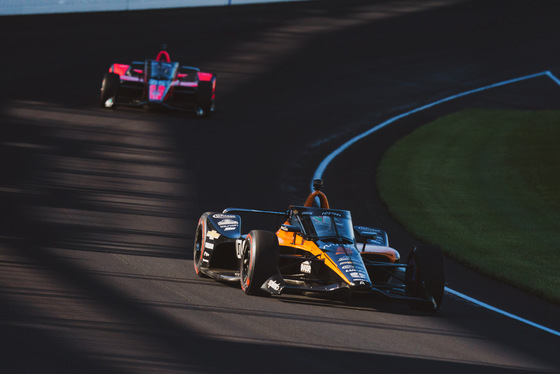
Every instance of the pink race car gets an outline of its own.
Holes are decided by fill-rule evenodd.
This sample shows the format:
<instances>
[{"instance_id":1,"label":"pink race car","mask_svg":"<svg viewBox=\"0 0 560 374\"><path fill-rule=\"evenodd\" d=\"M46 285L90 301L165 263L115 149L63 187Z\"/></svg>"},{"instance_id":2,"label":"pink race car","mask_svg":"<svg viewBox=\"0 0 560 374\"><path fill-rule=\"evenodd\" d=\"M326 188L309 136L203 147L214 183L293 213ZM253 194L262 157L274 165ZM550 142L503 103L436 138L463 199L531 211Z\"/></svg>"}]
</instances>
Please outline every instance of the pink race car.
<instances>
[{"instance_id":1,"label":"pink race car","mask_svg":"<svg viewBox=\"0 0 560 374\"><path fill-rule=\"evenodd\" d=\"M171 61L169 53L163 48L157 55L155 59L147 59L143 62L133 62L129 64L115 63L111 65L108 72L104 76L101 88L100 105L105 108L113 108L118 105L139 106L143 107L160 106L178 109L191 110L199 117L208 117L215 109L216 77L213 73L201 72L198 68L187 66L182 66L177 62Z\"/></svg>"}]
</instances>

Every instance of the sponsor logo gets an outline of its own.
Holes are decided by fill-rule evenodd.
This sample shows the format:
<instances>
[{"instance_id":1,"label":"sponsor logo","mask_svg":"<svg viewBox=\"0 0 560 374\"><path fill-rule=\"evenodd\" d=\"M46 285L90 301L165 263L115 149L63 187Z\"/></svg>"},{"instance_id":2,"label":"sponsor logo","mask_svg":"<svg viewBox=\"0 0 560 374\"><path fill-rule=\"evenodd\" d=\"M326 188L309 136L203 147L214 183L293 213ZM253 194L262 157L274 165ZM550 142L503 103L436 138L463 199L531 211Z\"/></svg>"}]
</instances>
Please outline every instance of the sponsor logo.
<instances>
[{"instance_id":1,"label":"sponsor logo","mask_svg":"<svg viewBox=\"0 0 560 374\"><path fill-rule=\"evenodd\" d=\"M218 224L220 227L227 226L238 226L238 222L230 219L224 219L220 221L219 220Z\"/></svg>"},{"instance_id":2,"label":"sponsor logo","mask_svg":"<svg viewBox=\"0 0 560 374\"><path fill-rule=\"evenodd\" d=\"M275 291L279 291L281 285L277 282L274 280L269 280L267 284L267 287L273 289Z\"/></svg>"},{"instance_id":3,"label":"sponsor logo","mask_svg":"<svg viewBox=\"0 0 560 374\"><path fill-rule=\"evenodd\" d=\"M342 214L337 212L331 211L325 211L327 212L322 212L322 215L325 216L331 216L342 217Z\"/></svg>"},{"instance_id":4,"label":"sponsor logo","mask_svg":"<svg viewBox=\"0 0 560 374\"><path fill-rule=\"evenodd\" d=\"M212 217L216 219L229 219L236 218L236 216L235 215L221 214L214 214Z\"/></svg>"},{"instance_id":5,"label":"sponsor logo","mask_svg":"<svg viewBox=\"0 0 560 374\"><path fill-rule=\"evenodd\" d=\"M225 231L229 231L234 230L238 227L234 226L236 227L226 227L222 229Z\"/></svg>"},{"instance_id":6,"label":"sponsor logo","mask_svg":"<svg viewBox=\"0 0 560 374\"><path fill-rule=\"evenodd\" d=\"M346 265L342 266L343 271L344 270L346 270L350 269L355 270L355 267L352 265Z\"/></svg>"},{"instance_id":7,"label":"sponsor logo","mask_svg":"<svg viewBox=\"0 0 560 374\"><path fill-rule=\"evenodd\" d=\"M349 274L352 278L359 279L367 279L367 275L361 272L352 272Z\"/></svg>"},{"instance_id":8,"label":"sponsor logo","mask_svg":"<svg viewBox=\"0 0 560 374\"><path fill-rule=\"evenodd\" d=\"M342 256L338 258L339 263L341 263L343 261L350 261L350 257L348 256Z\"/></svg>"},{"instance_id":9,"label":"sponsor logo","mask_svg":"<svg viewBox=\"0 0 560 374\"><path fill-rule=\"evenodd\" d=\"M371 231L374 232L375 230L369 227L361 226L355 226L355 228L362 231L367 232Z\"/></svg>"},{"instance_id":10,"label":"sponsor logo","mask_svg":"<svg viewBox=\"0 0 560 374\"><path fill-rule=\"evenodd\" d=\"M301 263L300 267L300 271L304 273L311 274L312 268L311 269L311 264L309 261L305 261Z\"/></svg>"},{"instance_id":11,"label":"sponsor logo","mask_svg":"<svg viewBox=\"0 0 560 374\"><path fill-rule=\"evenodd\" d=\"M213 230L207 232L207 237L212 240L216 240L217 239L221 236L217 231Z\"/></svg>"},{"instance_id":12,"label":"sponsor logo","mask_svg":"<svg viewBox=\"0 0 560 374\"><path fill-rule=\"evenodd\" d=\"M203 256L205 257L209 257L210 255L208 252L204 251Z\"/></svg>"},{"instance_id":13,"label":"sponsor logo","mask_svg":"<svg viewBox=\"0 0 560 374\"><path fill-rule=\"evenodd\" d=\"M205 248L210 249L214 249L214 244L206 242L205 244Z\"/></svg>"}]
</instances>

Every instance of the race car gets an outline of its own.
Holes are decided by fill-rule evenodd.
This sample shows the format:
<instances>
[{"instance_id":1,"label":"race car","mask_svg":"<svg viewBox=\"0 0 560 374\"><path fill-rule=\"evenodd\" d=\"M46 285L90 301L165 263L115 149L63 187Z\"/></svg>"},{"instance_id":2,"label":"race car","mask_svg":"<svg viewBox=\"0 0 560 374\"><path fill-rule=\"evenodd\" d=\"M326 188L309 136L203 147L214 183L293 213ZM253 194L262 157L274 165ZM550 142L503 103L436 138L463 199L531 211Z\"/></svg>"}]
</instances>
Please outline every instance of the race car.
<instances>
[{"instance_id":1,"label":"race car","mask_svg":"<svg viewBox=\"0 0 560 374\"><path fill-rule=\"evenodd\" d=\"M129 64L113 63L103 78L100 95L100 106L104 108L112 108L118 105L128 105L142 107L166 107L180 109L193 110L198 117L207 117L214 111L216 91L216 77L213 73L202 72L197 67L183 66L176 62L171 61L169 53L163 48L157 55L155 59L147 59L142 62L135 61Z\"/></svg>"},{"instance_id":2,"label":"race car","mask_svg":"<svg viewBox=\"0 0 560 374\"><path fill-rule=\"evenodd\" d=\"M195 272L202 277L208 277L225 282L239 282L242 290L249 295L278 295L290 293L327 294L341 293L346 297L357 294L378 295L389 298L406 300L411 308L416 310L435 311L441 306L444 290L444 261L442 252L439 247L428 245L417 245L409 254L406 263L400 263L400 253L389 245L387 232L379 228L353 225L350 211L330 208L326 195L321 191L323 184L322 180L313 180L313 191L307 198L303 206L292 205L284 212L237 208L228 208L220 212L205 212L199 219L195 234L193 260ZM271 230L251 230L243 235L241 228L241 215L274 215L279 223Z\"/></svg>"}]
</instances>

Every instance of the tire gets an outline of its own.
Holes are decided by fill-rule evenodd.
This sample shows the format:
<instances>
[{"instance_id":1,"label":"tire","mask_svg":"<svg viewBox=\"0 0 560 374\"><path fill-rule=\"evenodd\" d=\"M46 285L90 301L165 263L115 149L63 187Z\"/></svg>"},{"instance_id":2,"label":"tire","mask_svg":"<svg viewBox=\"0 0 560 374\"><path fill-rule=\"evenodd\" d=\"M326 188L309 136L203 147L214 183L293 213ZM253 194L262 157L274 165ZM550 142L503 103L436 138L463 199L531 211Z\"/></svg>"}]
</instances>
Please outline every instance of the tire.
<instances>
[{"instance_id":1,"label":"tire","mask_svg":"<svg viewBox=\"0 0 560 374\"><path fill-rule=\"evenodd\" d=\"M195 110L198 115L204 117L209 117L214 109L214 98L216 79L215 77L210 81L203 81L199 82L196 103L196 107L202 110L202 114L198 114L199 112Z\"/></svg>"},{"instance_id":2,"label":"tire","mask_svg":"<svg viewBox=\"0 0 560 374\"><path fill-rule=\"evenodd\" d=\"M441 250L438 246L423 245L415 247L408 257L405 278L405 291L407 296L418 297L425 300L409 300L408 304L414 310L428 311L432 312L436 310L440 307L442 302L445 284L444 263L443 255Z\"/></svg>"},{"instance_id":3,"label":"tire","mask_svg":"<svg viewBox=\"0 0 560 374\"><path fill-rule=\"evenodd\" d=\"M202 264L202 255L205 242L204 223L199 223L196 230L194 243L193 250L193 263L195 271L198 276L204 278L208 277L203 273L202 273L200 268Z\"/></svg>"},{"instance_id":4,"label":"tire","mask_svg":"<svg viewBox=\"0 0 560 374\"><path fill-rule=\"evenodd\" d=\"M261 230L253 230L248 235L245 241L243 252L240 264L240 282L242 290L248 295L268 295L260 288L266 280L278 272L277 265L278 261L279 247L278 240L275 234L272 232Z\"/></svg>"},{"instance_id":5,"label":"tire","mask_svg":"<svg viewBox=\"0 0 560 374\"><path fill-rule=\"evenodd\" d=\"M100 95L100 103L99 103L102 108L107 108L106 101L110 98L114 98L115 103L118 90L120 86L120 78L118 74L112 73L106 73L103 78L101 90Z\"/></svg>"}]
</instances>

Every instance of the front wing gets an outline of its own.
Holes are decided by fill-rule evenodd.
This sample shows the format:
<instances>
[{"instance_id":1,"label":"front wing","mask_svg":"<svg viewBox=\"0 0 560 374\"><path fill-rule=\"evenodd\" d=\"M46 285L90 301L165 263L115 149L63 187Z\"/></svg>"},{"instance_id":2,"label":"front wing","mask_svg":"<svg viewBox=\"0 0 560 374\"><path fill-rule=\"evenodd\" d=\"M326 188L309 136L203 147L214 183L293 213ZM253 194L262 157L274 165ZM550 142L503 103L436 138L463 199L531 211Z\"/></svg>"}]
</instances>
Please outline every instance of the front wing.
<instances>
[{"instance_id":1,"label":"front wing","mask_svg":"<svg viewBox=\"0 0 560 374\"><path fill-rule=\"evenodd\" d=\"M347 283L341 282L319 285L308 285L304 282L299 282L292 279L286 279L279 273L272 276L265 281L261 287L264 292L271 295L311 293L323 294L344 293L368 294L374 296L379 296L392 299L415 301L425 301L423 298L407 296L405 290L404 280L397 276L392 282L382 283L375 283L370 287L364 288L359 290L353 289L352 291ZM392 265L385 263L371 264L369 266L379 266L385 268ZM398 269L407 266L402 264L394 264L393 266Z\"/></svg>"}]
</instances>

